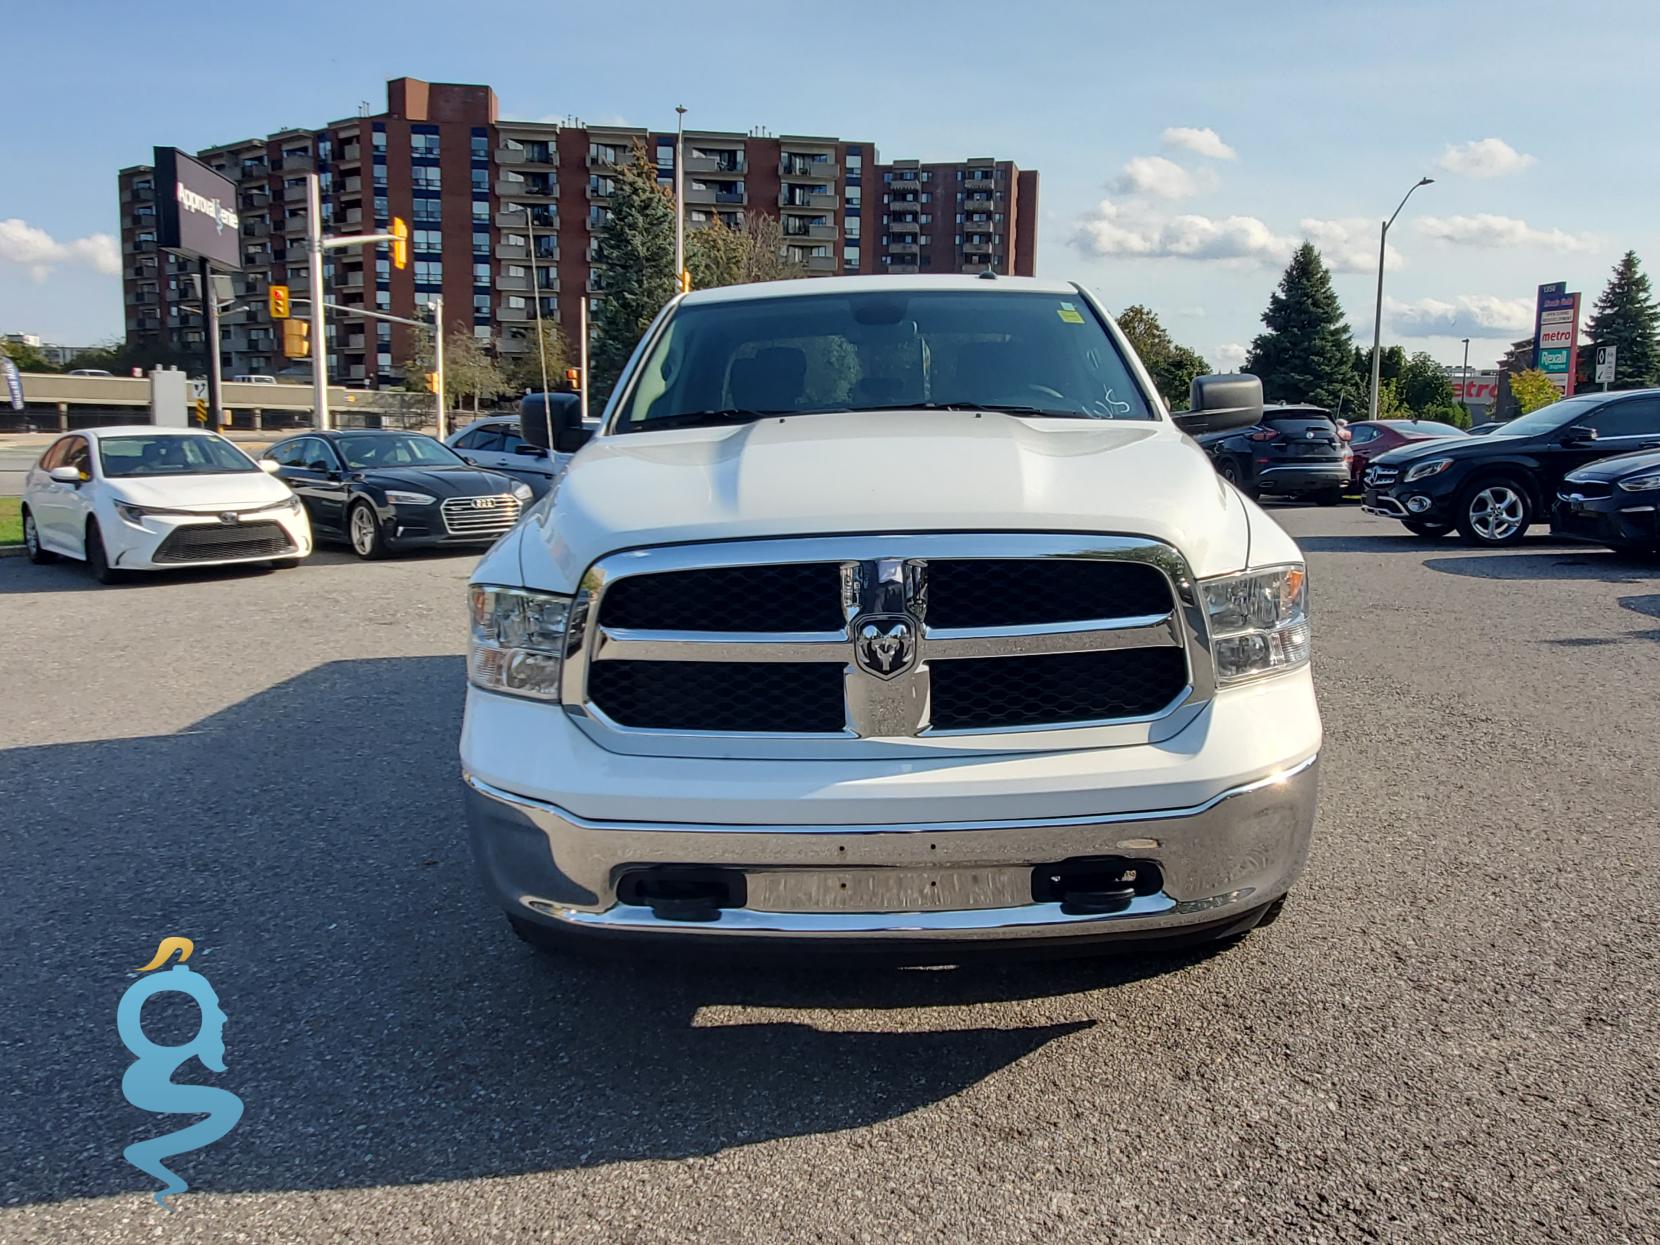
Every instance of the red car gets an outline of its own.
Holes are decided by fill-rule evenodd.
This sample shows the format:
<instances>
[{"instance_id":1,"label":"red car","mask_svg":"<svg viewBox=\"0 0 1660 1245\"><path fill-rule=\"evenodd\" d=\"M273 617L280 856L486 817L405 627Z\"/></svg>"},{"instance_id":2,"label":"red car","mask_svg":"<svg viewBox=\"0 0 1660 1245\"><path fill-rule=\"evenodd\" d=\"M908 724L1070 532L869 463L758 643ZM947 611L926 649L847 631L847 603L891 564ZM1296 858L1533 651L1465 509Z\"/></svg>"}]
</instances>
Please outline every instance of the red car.
<instances>
[{"instance_id":1,"label":"red car","mask_svg":"<svg viewBox=\"0 0 1660 1245\"><path fill-rule=\"evenodd\" d=\"M1349 426L1349 445L1352 451L1351 469L1351 488L1360 488L1364 474L1371 460L1388 451L1410 443L1439 438L1467 436L1465 432L1451 425L1427 420L1378 420L1353 422Z\"/></svg>"}]
</instances>

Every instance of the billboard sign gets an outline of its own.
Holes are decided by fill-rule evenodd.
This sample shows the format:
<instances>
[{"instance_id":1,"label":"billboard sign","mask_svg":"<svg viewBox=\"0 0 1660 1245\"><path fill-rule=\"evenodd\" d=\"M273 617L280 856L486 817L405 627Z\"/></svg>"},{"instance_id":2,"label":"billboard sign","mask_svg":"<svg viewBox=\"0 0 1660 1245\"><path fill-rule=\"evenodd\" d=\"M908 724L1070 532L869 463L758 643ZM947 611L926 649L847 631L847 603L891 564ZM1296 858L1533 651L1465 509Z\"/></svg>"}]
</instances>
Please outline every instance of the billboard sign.
<instances>
[{"instance_id":1,"label":"billboard sign","mask_svg":"<svg viewBox=\"0 0 1660 1245\"><path fill-rule=\"evenodd\" d=\"M1574 393L1574 378L1577 361L1577 329L1580 305L1580 293L1566 291L1565 281L1538 286L1534 351L1534 366L1545 373L1565 396Z\"/></svg>"},{"instance_id":2,"label":"billboard sign","mask_svg":"<svg viewBox=\"0 0 1660 1245\"><path fill-rule=\"evenodd\" d=\"M155 183L157 198L157 240L159 248L208 261L219 267L239 271L242 266L240 229L235 183L178 149L156 147L154 153Z\"/></svg>"}]
</instances>

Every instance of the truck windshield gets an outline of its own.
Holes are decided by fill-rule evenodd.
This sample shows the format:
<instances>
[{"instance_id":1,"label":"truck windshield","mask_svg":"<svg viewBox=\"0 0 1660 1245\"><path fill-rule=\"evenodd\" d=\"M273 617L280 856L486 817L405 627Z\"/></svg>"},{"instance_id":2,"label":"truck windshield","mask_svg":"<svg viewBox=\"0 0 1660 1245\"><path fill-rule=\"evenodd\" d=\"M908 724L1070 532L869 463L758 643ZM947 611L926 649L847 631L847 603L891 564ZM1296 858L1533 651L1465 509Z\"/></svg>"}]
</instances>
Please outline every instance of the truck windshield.
<instances>
[{"instance_id":1,"label":"truck windshield","mask_svg":"<svg viewBox=\"0 0 1660 1245\"><path fill-rule=\"evenodd\" d=\"M628 432L783 415L876 410L987 409L1036 416L1125 420L1153 420L1155 414L1093 308L1075 295L987 289L809 294L679 307L639 368L618 412L613 431Z\"/></svg>"}]
</instances>

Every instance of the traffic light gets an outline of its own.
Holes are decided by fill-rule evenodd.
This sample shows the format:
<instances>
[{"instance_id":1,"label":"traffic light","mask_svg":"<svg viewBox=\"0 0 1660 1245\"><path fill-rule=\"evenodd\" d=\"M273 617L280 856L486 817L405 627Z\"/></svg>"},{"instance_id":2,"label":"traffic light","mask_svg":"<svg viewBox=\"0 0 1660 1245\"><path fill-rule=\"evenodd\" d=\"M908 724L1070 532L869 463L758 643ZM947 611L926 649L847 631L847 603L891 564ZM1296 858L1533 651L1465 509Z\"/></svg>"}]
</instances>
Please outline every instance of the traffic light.
<instances>
[{"instance_id":1,"label":"traffic light","mask_svg":"<svg viewBox=\"0 0 1660 1245\"><path fill-rule=\"evenodd\" d=\"M566 369L566 378L569 388L574 392L579 392L582 388L582 383L581 370L575 367L571 367Z\"/></svg>"},{"instance_id":2,"label":"traffic light","mask_svg":"<svg viewBox=\"0 0 1660 1245\"><path fill-rule=\"evenodd\" d=\"M395 268L402 270L407 267L409 250L408 239L409 230L407 224L402 218L394 217L391 222L390 231L393 236L391 247L391 262Z\"/></svg>"},{"instance_id":3,"label":"traffic light","mask_svg":"<svg viewBox=\"0 0 1660 1245\"><path fill-rule=\"evenodd\" d=\"M311 344L309 339L310 327L308 322L291 318L283 321L283 352L286 357L292 359L302 359L310 357Z\"/></svg>"},{"instance_id":4,"label":"traffic light","mask_svg":"<svg viewBox=\"0 0 1660 1245\"><path fill-rule=\"evenodd\" d=\"M284 284L274 284L268 288L268 308L270 318L274 320L286 320L290 318L290 294L289 287Z\"/></svg>"},{"instance_id":5,"label":"traffic light","mask_svg":"<svg viewBox=\"0 0 1660 1245\"><path fill-rule=\"evenodd\" d=\"M691 275L688 269L684 269L677 275L676 286L677 293L689 293L692 288L692 284Z\"/></svg>"},{"instance_id":6,"label":"traffic light","mask_svg":"<svg viewBox=\"0 0 1660 1245\"><path fill-rule=\"evenodd\" d=\"M439 394L439 374L435 371L426 373L427 388L430 393Z\"/></svg>"}]
</instances>

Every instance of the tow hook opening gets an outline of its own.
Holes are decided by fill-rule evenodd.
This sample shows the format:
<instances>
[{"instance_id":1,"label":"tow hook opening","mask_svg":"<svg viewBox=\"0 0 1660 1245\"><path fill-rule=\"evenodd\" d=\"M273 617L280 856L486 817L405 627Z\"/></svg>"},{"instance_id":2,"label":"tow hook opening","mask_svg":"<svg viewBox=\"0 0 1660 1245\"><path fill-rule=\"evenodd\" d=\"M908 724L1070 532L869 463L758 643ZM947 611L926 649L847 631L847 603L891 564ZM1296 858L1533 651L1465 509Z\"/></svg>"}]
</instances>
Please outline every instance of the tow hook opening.
<instances>
[{"instance_id":1,"label":"tow hook opening","mask_svg":"<svg viewBox=\"0 0 1660 1245\"><path fill-rule=\"evenodd\" d=\"M1033 870L1032 883L1033 899L1037 902L1058 902L1063 912L1072 915L1102 915L1124 911L1135 898L1159 893L1163 887L1162 872L1154 862L1118 857L1083 857L1038 866Z\"/></svg>"},{"instance_id":2,"label":"tow hook opening","mask_svg":"<svg viewBox=\"0 0 1660 1245\"><path fill-rule=\"evenodd\" d=\"M617 880L618 901L627 905L648 907L657 919L694 922L718 920L721 908L742 908L748 902L745 875L737 870L690 866L655 866L626 872Z\"/></svg>"}]
</instances>

